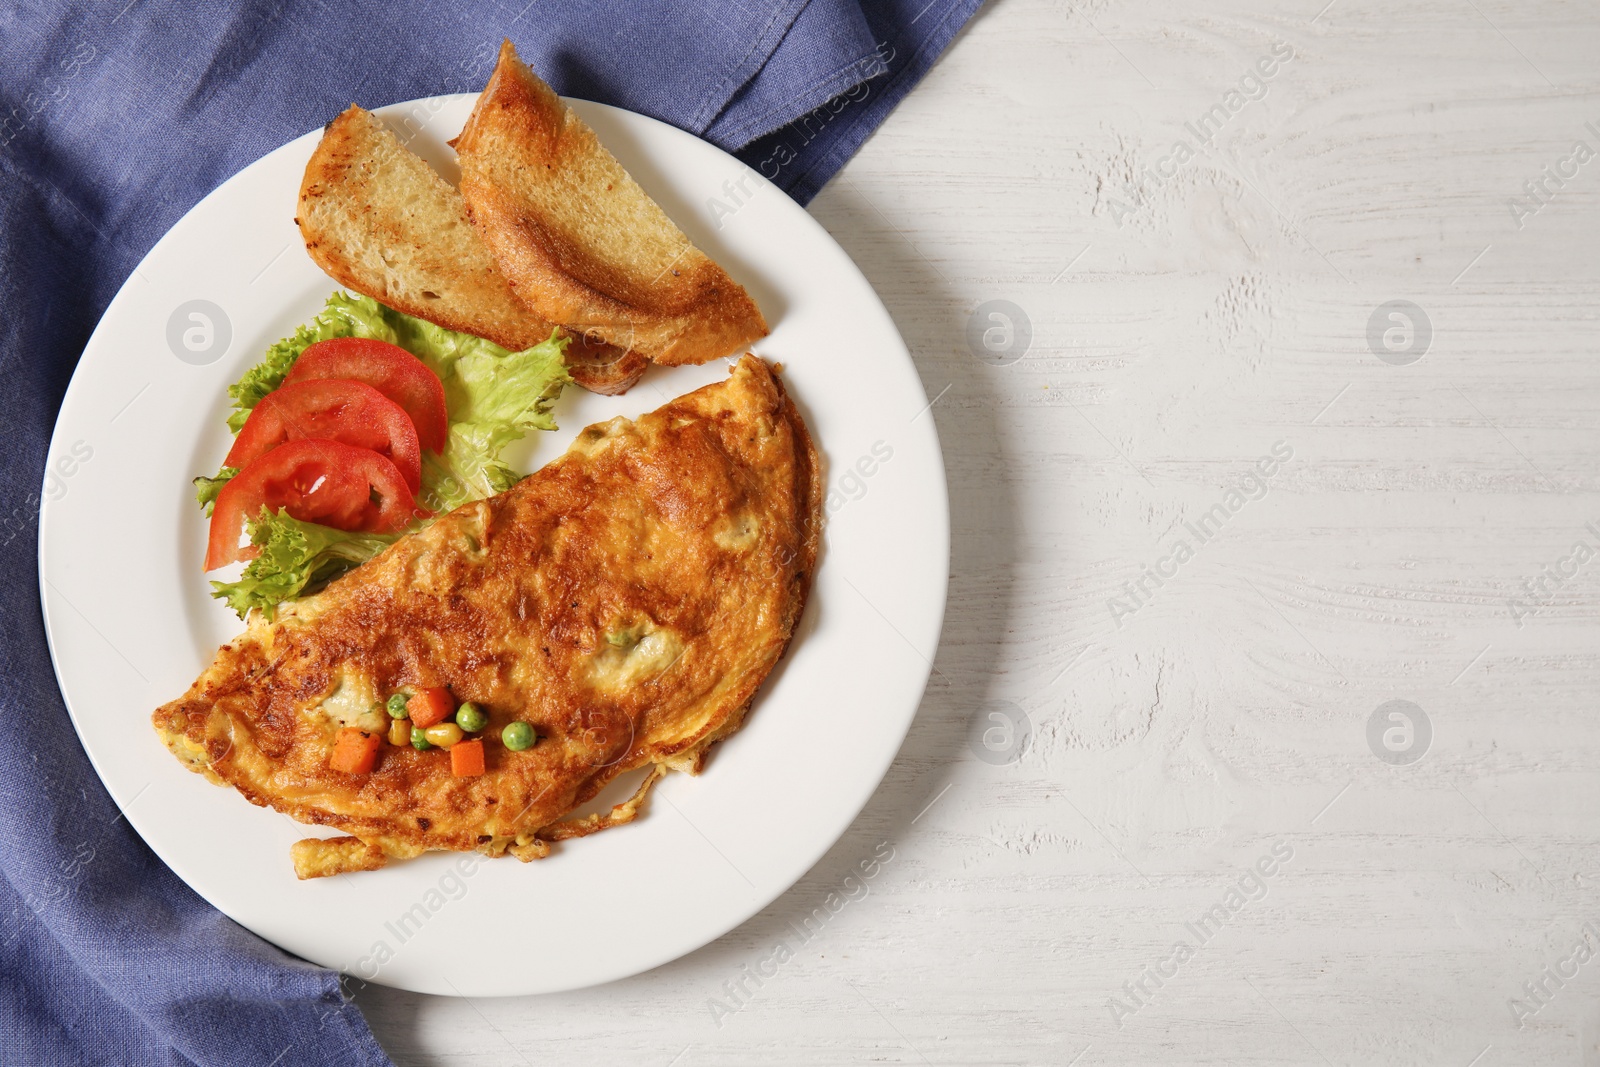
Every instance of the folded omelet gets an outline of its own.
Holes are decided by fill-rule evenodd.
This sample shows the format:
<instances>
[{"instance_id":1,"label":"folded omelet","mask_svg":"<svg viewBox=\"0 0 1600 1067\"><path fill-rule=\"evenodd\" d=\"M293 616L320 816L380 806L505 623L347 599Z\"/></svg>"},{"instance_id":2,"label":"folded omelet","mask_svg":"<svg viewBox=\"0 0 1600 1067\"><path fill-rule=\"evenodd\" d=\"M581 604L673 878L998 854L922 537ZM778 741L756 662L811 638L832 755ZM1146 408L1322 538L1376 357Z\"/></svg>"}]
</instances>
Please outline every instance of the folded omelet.
<instances>
[{"instance_id":1,"label":"folded omelet","mask_svg":"<svg viewBox=\"0 0 1600 1067\"><path fill-rule=\"evenodd\" d=\"M547 855L550 843L632 820L652 783L669 769L699 773L709 747L740 728L757 690L788 645L806 602L820 537L822 492L816 452L802 420L771 367L746 355L726 381L694 391L635 421L621 418L585 428L566 454L498 496L465 505L401 540L315 595L282 606L271 621L253 615L247 632L224 646L186 694L153 713L162 740L190 768L303 822L337 828L349 836L298 842L292 855L300 878L371 869L428 850L472 850L529 860ZM449 753L384 743L370 772L347 773L329 766L336 737L344 727L384 733L388 694L439 686L486 711L483 774L455 777ZM631 800L597 816L569 817L619 775L648 765L652 770ZM521 752L504 747L500 731L514 720L531 724L540 740Z\"/></svg>"}]
</instances>

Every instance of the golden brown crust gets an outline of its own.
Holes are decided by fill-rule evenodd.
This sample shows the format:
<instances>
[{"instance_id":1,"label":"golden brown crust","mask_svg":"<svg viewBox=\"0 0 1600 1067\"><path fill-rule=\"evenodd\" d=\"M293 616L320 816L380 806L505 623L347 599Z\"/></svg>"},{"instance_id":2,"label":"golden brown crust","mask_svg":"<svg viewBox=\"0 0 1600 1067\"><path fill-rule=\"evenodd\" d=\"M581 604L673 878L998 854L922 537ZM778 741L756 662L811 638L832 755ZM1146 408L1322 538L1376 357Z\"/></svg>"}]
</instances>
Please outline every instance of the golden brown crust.
<instances>
[{"instance_id":1,"label":"golden brown crust","mask_svg":"<svg viewBox=\"0 0 1600 1067\"><path fill-rule=\"evenodd\" d=\"M304 839L291 845L291 859L298 879L304 880L341 874L381 869L388 863L388 857L380 847L370 845L354 837L345 836L328 839Z\"/></svg>"},{"instance_id":2,"label":"golden brown crust","mask_svg":"<svg viewBox=\"0 0 1600 1067\"><path fill-rule=\"evenodd\" d=\"M727 381L690 393L633 422L619 419L585 429L568 453L504 493L457 509L311 597L283 608L274 623L254 618L248 632L228 644L185 695L153 713L157 733L190 766L304 822L335 827L393 858L426 849L479 850L531 860L549 851L545 839L576 836L633 818L643 793L601 820L561 822L618 775L650 763L695 771L707 747L739 727L760 684L787 647L805 605L820 538L822 487L815 452L800 416L766 363L747 355ZM382 728L379 700L401 688L443 685L488 711L485 776L454 779L446 754L385 745L374 772L357 776L329 770L328 755L340 725ZM500 745L500 729L516 719L533 723L542 741L522 753Z\"/></svg>"},{"instance_id":3,"label":"golden brown crust","mask_svg":"<svg viewBox=\"0 0 1600 1067\"><path fill-rule=\"evenodd\" d=\"M660 364L701 363L742 350L767 333L766 323L751 298L723 269L692 244L606 150L590 128L518 58L510 42L505 41L496 68L455 145L462 167L461 192L471 217L517 296L540 314L569 328L639 352Z\"/></svg>"},{"instance_id":4,"label":"golden brown crust","mask_svg":"<svg viewBox=\"0 0 1600 1067\"><path fill-rule=\"evenodd\" d=\"M548 841L561 841L590 835L599 831L631 822L638 816L650 792L656 783L668 771L664 764L658 763L650 771L628 800L613 806L610 811L562 820L540 829L539 838Z\"/></svg>"},{"instance_id":5,"label":"golden brown crust","mask_svg":"<svg viewBox=\"0 0 1600 1067\"><path fill-rule=\"evenodd\" d=\"M353 104L327 126L306 168L300 189L296 220L312 261L343 285L405 313L488 340L514 351L546 341L557 328L519 301L472 224L459 194L374 115ZM580 386L605 394L623 393L636 381L648 362L640 355L574 338L568 349L569 370Z\"/></svg>"}]
</instances>

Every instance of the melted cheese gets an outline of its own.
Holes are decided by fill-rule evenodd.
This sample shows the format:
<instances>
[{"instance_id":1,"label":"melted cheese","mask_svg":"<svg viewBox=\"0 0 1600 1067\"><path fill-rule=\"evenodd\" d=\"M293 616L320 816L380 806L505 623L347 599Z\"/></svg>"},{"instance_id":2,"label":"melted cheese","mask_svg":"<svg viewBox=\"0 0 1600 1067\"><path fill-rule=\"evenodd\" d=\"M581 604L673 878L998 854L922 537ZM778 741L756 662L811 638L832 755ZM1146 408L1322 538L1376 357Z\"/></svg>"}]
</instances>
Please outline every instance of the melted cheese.
<instances>
[{"instance_id":1,"label":"melted cheese","mask_svg":"<svg viewBox=\"0 0 1600 1067\"><path fill-rule=\"evenodd\" d=\"M659 676L672 666L683 653L684 643L676 633L667 629L655 629L642 633L635 629L619 631L601 645L591 663L591 682L599 689L620 690Z\"/></svg>"},{"instance_id":2,"label":"melted cheese","mask_svg":"<svg viewBox=\"0 0 1600 1067\"><path fill-rule=\"evenodd\" d=\"M747 512L739 512L726 518L715 534L714 541L718 546L733 551L747 551L756 544L761 528L759 518Z\"/></svg>"},{"instance_id":3,"label":"melted cheese","mask_svg":"<svg viewBox=\"0 0 1600 1067\"><path fill-rule=\"evenodd\" d=\"M332 691L307 711L322 714L335 727L351 726L371 732L378 732L387 729L386 716L381 707L377 690L372 680L357 672L347 670L342 672Z\"/></svg>"},{"instance_id":4,"label":"melted cheese","mask_svg":"<svg viewBox=\"0 0 1600 1067\"><path fill-rule=\"evenodd\" d=\"M591 457L598 453L613 439L629 434L633 428L632 421L620 416L603 423L594 424L582 430L570 447L569 451Z\"/></svg>"}]
</instances>

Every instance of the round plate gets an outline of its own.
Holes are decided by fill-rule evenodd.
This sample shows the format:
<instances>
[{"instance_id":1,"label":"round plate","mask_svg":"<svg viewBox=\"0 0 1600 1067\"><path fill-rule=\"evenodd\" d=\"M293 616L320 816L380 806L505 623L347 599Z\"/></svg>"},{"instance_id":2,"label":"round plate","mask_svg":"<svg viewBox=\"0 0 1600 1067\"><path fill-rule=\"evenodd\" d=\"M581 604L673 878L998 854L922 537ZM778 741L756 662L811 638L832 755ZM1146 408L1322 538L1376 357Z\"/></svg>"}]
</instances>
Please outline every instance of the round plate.
<instances>
[{"instance_id":1,"label":"round plate","mask_svg":"<svg viewBox=\"0 0 1600 1067\"><path fill-rule=\"evenodd\" d=\"M56 671L80 738L110 793L155 852L204 898L244 926L297 955L371 981L433 994L510 995L571 989L628 976L693 951L741 923L790 887L845 831L881 779L906 734L932 666L946 597L949 513L940 451L927 399L901 337L867 281L822 227L778 189L722 151L664 123L602 105L572 101L611 151L696 243L746 285L774 328L754 351L784 365L784 377L826 459L828 524L810 603L791 648L761 691L745 729L718 747L702 776L668 775L638 822L563 845L539 863L440 852L369 873L297 882L288 855L293 840L333 834L256 806L184 769L153 733L150 712L182 693L241 623L210 591L200 567L206 531L189 479L215 471L228 446L226 389L277 340L314 315L336 286L308 259L293 219L301 174L321 131L276 149L209 194L159 241L112 302L86 348L67 393L52 440L39 534L43 610ZM619 415L635 416L727 374L722 361L701 367L654 368L624 397L603 397L569 386L557 409L561 429L518 444L506 457L529 471L560 454L582 426ZM457 176L446 140L459 131L476 97L462 94L395 105L378 112L451 181Z\"/></svg>"}]
</instances>

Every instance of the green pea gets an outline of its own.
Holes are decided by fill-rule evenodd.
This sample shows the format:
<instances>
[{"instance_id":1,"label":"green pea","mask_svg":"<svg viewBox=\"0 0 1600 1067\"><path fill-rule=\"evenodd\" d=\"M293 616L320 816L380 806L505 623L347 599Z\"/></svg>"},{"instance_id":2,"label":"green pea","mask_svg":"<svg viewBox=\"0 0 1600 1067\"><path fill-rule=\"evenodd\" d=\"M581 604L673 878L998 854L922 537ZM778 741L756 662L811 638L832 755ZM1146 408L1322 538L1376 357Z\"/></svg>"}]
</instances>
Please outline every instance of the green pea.
<instances>
[{"instance_id":1,"label":"green pea","mask_svg":"<svg viewBox=\"0 0 1600 1067\"><path fill-rule=\"evenodd\" d=\"M426 736L426 732L423 728L417 727L412 727L410 735L412 746L419 751L425 751L430 750L433 746Z\"/></svg>"},{"instance_id":2,"label":"green pea","mask_svg":"<svg viewBox=\"0 0 1600 1067\"><path fill-rule=\"evenodd\" d=\"M502 730L501 738L505 747L512 751L522 751L531 747L537 742L538 737L533 728L526 722L517 721L509 724Z\"/></svg>"},{"instance_id":3,"label":"green pea","mask_svg":"<svg viewBox=\"0 0 1600 1067\"><path fill-rule=\"evenodd\" d=\"M388 699L386 706L387 713L391 718L400 719L407 717L407 705L409 698L404 694L396 693Z\"/></svg>"},{"instance_id":4,"label":"green pea","mask_svg":"<svg viewBox=\"0 0 1600 1067\"><path fill-rule=\"evenodd\" d=\"M458 707L455 717L456 723L464 730L468 732L477 732L483 730L488 722L488 716L480 707L471 702L465 702Z\"/></svg>"}]
</instances>

